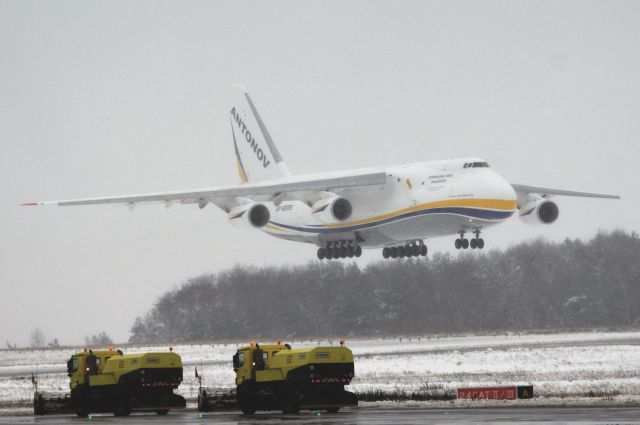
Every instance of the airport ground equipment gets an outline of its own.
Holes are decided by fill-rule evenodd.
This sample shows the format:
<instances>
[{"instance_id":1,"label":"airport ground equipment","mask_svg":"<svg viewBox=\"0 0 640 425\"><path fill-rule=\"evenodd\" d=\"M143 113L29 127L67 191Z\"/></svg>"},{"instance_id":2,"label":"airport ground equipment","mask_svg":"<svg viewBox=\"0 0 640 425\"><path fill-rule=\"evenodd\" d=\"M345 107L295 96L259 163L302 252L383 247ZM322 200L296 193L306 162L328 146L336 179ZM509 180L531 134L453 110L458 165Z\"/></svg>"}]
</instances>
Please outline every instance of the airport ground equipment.
<instances>
[{"instance_id":1,"label":"airport ground equipment","mask_svg":"<svg viewBox=\"0 0 640 425\"><path fill-rule=\"evenodd\" d=\"M233 358L233 367L236 374L236 390L225 390L200 387L197 407L202 411L237 408L246 414L252 414L259 410L281 410L285 413L295 413L302 409L336 412L342 407L357 406L357 398L354 393L346 391L344 387L350 383L354 376L353 356L351 350L343 346L318 346L293 349L287 344L260 345L252 342L250 345L239 348Z\"/></svg>"},{"instance_id":2,"label":"airport ground equipment","mask_svg":"<svg viewBox=\"0 0 640 425\"><path fill-rule=\"evenodd\" d=\"M49 393L36 391L34 395L34 414L39 415L74 412L81 417L94 413L112 413L117 416L127 416L133 411L150 411L165 415L170 409L183 408L187 405L183 397L173 392L182 382L183 370L180 356L172 352L140 353L124 355L120 350L96 351L86 350L72 355L67 364L67 370L70 381L70 393Z\"/></svg>"}]
</instances>

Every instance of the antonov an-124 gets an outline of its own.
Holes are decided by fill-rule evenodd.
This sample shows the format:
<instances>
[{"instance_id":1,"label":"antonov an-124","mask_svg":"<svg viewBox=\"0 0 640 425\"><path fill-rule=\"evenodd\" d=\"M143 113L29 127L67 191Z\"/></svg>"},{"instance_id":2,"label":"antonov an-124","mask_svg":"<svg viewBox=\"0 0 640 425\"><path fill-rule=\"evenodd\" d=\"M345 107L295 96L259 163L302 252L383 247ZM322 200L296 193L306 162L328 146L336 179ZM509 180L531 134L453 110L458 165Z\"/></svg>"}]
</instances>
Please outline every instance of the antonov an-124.
<instances>
[{"instance_id":1,"label":"antonov an-124","mask_svg":"<svg viewBox=\"0 0 640 425\"><path fill-rule=\"evenodd\" d=\"M158 193L28 203L23 205L55 204L61 206L100 204L126 204L132 206L139 203L194 204L202 208L211 203L224 210L230 222L261 230L275 237L317 245L318 259L330 259L360 257L363 248L382 248L383 258L415 257L428 255L425 240L437 237L453 236L456 249L482 249L485 245L481 233L490 226L506 221L516 213L527 223L549 225L557 220L560 208L550 197L567 196L619 199L620 196L563 190L510 183L494 171L485 160L473 157L326 173L294 176L288 170L284 161L248 93L241 86L236 101L228 111L240 185Z\"/></svg>"}]
</instances>

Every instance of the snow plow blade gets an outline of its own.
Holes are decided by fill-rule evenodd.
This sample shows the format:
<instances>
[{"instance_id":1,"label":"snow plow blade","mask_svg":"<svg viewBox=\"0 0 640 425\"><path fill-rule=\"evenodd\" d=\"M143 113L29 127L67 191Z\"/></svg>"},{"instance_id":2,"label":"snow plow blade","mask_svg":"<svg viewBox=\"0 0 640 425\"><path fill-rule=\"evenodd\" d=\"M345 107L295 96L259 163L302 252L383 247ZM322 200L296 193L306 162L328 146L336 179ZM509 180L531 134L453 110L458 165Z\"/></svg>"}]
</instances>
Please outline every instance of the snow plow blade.
<instances>
[{"instance_id":1,"label":"snow plow blade","mask_svg":"<svg viewBox=\"0 0 640 425\"><path fill-rule=\"evenodd\" d=\"M236 398L236 389L228 388L230 389L204 387L199 389L198 396L198 410L201 412L206 412L224 410L231 410L238 409L238 404Z\"/></svg>"},{"instance_id":2,"label":"snow plow blade","mask_svg":"<svg viewBox=\"0 0 640 425\"><path fill-rule=\"evenodd\" d=\"M34 415L60 414L73 413L71 402L71 397L70 393L52 392L34 392Z\"/></svg>"}]
</instances>

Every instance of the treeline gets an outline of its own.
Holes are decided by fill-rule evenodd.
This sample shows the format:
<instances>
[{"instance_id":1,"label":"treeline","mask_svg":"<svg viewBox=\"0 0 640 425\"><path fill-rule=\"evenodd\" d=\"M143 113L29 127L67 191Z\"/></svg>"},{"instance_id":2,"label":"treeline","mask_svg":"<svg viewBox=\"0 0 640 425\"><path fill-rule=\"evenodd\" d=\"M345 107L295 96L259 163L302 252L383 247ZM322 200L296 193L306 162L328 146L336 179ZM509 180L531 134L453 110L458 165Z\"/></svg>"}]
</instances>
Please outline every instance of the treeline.
<instances>
[{"instance_id":1,"label":"treeline","mask_svg":"<svg viewBox=\"0 0 640 425\"><path fill-rule=\"evenodd\" d=\"M586 243L568 239L561 243L551 243L541 239L516 245L503 251L469 252L454 255L437 253L428 258L381 261L361 269L355 263L335 261L310 263L294 267L252 267L238 266L215 275L204 275L190 279L178 288L161 296L145 316L137 318L131 329L130 343L245 339L285 339L333 336L421 335L431 333L630 326L640 324L640 240L637 235L617 232L601 233Z\"/></svg>"}]
</instances>

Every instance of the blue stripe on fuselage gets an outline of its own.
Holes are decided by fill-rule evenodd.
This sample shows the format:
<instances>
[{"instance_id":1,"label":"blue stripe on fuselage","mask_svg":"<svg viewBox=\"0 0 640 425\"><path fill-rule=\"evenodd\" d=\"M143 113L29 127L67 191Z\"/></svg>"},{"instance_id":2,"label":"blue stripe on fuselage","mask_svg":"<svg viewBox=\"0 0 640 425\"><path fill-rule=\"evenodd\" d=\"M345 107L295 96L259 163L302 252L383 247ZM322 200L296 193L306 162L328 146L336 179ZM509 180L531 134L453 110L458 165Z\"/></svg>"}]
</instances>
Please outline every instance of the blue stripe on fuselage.
<instances>
[{"instance_id":1,"label":"blue stripe on fuselage","mask_svg":"<svg viewBox=\"0 0 640 425\"><path fill-rule=\"evenodd\" d=\"M441 208L433 208L422 210L414 211L373 222L350 226L325 228L324 225L312 225L305 227L293 226L271 221L273 224L289 229L303 232L316 233L338 233L362 230L421 215L436 214L450 214L466 216L473 218L485 220L503 220L512 216L515 211L503 211L491 210L463 207L445 207Z\"/></svg>"}]
</instances>

